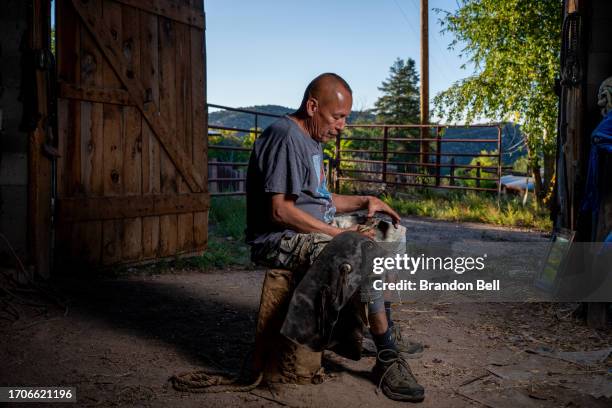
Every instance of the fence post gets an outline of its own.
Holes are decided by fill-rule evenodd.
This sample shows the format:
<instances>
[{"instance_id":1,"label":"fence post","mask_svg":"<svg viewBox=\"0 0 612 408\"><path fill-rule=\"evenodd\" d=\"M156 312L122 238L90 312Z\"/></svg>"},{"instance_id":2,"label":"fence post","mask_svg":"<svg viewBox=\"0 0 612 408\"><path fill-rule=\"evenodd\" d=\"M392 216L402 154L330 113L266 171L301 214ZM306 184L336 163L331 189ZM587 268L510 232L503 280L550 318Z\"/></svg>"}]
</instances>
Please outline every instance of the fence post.
<instances>
[{"instance_id":1,"label":"fence post","mask_svg":"<svg viewBox=\"0 0 612 408\"><path fill-rule=\"evenodd\" d=\"M238 187L237 192L244 193L242 192L246 192L245 187L245 181L243 180L241 180L245 178L245 170L242 168L238 170L238 178L240 179L238 183Z\"/></svg>"},{"instance_id":2,"label":"fence post","mask_svg":"<svg viewBox=\"0 0 612 408\"><path fill-rule=\"evenodd\" d=\"M476 162L477 169L476 167L476 175L477 179L476 182L476 186L480 188L481 186L481 179L480 181L481 175L481 164L478 160L478 162Z\"/></svg>"},{"instance_id":3,"label":"fence post","mask_svg":"<svg viewBox=\"0 0 612 408\"><path fill-rule=\"evenodd\" d=\"M382 176L382 180L385 184L387 181L387 171L388 149L388 127L384 125L383 132L383 155ZM384 184L383 187L385 187Z\"/></svg>"},{"instance_id":4,"label":"fence post","mask_svg":"<svg viewBox=\"0 0 612 408\"><path fill-rule=\"evenodd\" d=\"M455 184L454 176L455 168L455 161L454 157L451 157L450 164L450 177L449 184L452 186L456 185Z\"/></svg>"},{"instance_id":5,"label":"fence post","mask_svg":"<svg viewBox=\"0 0 612 408\"><path fill-rule=\"evenodd\" d=\"M218 167L215 163L217 162L217 158L211 158L210 157L209 162L214 164L209 164L208 173L209 171L209 179L217 179L218 171ZM210 186L209 184L210 193L217 193L218 191L218 183L217 181L216 181L209 182Z\"/></svg>"},{"instance_id":6,"label":"fence post","mask_svg":"<svg viewBox=\"0 0 612 408\"><path fill-rule=\"evenodd\" d=\"M256 139L258 135L258 114L255 114L255 133L254 131L255 139Z\"/></svg>"},{"instance_id":7,"label":"fence post","mask_svg":"<svg viewBox=\"0 0 612 408\"><path fill-rule=\"evenodd\" d=\"M441 128L437 127L436 126L436 164L435 175L436 177L435 182L436 186L440 186L440 175L441 153L440 129Z\"/></svg>"}]
</instances>

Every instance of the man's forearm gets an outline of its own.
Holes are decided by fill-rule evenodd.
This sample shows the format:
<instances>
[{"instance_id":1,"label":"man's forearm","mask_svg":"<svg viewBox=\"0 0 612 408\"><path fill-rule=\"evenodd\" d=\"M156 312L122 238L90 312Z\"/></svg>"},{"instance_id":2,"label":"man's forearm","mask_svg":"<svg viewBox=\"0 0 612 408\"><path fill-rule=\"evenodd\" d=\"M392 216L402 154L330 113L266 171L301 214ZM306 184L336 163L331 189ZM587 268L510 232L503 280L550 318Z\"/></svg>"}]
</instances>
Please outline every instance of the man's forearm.
<instances>
[{"instance_id":1,"label":"man's forearm","mask_svg":"<svg viewBox=\"0 0 612 408\"><path fill-rule=\"evenodd\" d=\"M345 231L319 220L293 205L293 202L283 200L282 204L279 202L272 206L272 218L274 222L300 233L310 233L317 232L326 234L333 237Z\"/></svg>"},{"instance_id":2,"label":"man's forearm","mask_svg":"<svg viewBox=\"0 0 612 408\"><path fill-rule=\"evenodd\" d=\"M338 213L342 213L366 209L368 206L369 197L367 196L341 195L332 193L332 199Z\"/></svg>"}]
</instances>

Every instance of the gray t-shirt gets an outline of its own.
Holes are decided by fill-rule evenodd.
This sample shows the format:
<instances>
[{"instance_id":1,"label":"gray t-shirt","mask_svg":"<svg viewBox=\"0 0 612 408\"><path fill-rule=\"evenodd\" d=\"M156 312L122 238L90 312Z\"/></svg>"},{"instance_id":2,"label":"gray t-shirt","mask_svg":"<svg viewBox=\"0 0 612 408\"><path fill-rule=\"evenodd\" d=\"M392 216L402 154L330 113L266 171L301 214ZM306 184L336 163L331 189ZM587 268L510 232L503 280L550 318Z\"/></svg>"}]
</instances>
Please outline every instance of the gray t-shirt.
<instances>
[{"instance_id":1,"label":"gray t-shirt","mask_svg":"<svg viewBox=\"0 0 612 408\"><path fill-rule=\"evenodd\" d=\"M295 232L273 223L271 219L271 193L283 193L296 197L295 206L323 222L331 223L336 210L333 204L331 194L328 190L323 163L322 145L307 134L290 117L284 116L266 128L254 144L249 163L246 188L247 192L247 220L246 241L250 244L273 244L285 234L295 234Z\"/></svg>"}]
</instances>

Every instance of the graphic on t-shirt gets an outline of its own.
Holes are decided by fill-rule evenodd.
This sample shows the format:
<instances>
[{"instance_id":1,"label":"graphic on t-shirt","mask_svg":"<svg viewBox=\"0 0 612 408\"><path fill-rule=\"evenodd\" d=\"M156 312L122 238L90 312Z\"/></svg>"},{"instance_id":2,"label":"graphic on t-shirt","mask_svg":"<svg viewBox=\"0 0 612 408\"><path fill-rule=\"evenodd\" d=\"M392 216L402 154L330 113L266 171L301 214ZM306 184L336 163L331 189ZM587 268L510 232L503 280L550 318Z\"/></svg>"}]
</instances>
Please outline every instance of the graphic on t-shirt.
<instances>
[{"instance_id":1,"label":"graphic on t-shirt","mask_svg":"<svg viewBox=\"0 0 612 408\"><path fill-rule=\"evenodd\" d=\"M324 218L325 222L331 223L335 214L335 208L332 204L331 198L331 194L327 188L326 177L322 160L322 156L320 154L316 154L312 156L314 168L317 174L318 186L316 190L317 194L326 201L325 209L324 214Z\"/></svg>"}]
</instances>

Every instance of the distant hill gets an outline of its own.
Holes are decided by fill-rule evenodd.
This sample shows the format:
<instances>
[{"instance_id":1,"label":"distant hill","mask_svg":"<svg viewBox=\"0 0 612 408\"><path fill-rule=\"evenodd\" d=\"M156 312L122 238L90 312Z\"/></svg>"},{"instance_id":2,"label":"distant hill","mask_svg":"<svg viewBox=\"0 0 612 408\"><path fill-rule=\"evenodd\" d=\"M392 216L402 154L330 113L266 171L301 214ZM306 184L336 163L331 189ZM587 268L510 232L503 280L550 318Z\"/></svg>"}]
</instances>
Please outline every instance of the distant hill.
<instances>
[{"instance_id":1,"label":"distant hill","mask_svg":"<svg viewBox=\"0 0 612 408\"><path fill-rule=\"evenodd\" d=\"M255 115L241 112L237 112L225 110L219 110L209 113L209 124L244 129L250 129L255 127ZM258 105L254 106L244 107L238 108L281 116L295 111L296 109L277 105ZM368 111L352 111L349 117L348 123L363 122L370 122L374 121L375 115ZM258 127L264 129L277 119L273 117L259 116L258 121Z\"/></svg>"},{"instance_id":2,"label":"distant hill","mask_svg":"<svg viewBox=\"0 0 612 408\"><path fill-rule=\"evenodd\" d=\"M526 154L525 150L520 149L522 137L519 126L508 122L502 128L502 139L503 165L511 165L518 158ZM209 114L209 125L216 125L235 128L250 129L255 126L255 119L253 114L223 110L217 110ZM448 128L443 138L448 139L466 138L473 139L497 139L497 128ZM496 149L496 143L476 142L468 143L442 143L442 153L478 153L484 150L491 151ZM258 105L241 108L276 115L284 115L295 111L295 109L277 105ZM348 123L375 123L375 115L370 111L353 111L349 117ZM262 129L270 125L276 118L263 116L259 116L258 127ZM471 161L472 157L455 157L455 164L467 164ZM441 163L450 163L451 156L441 156Z\"/></svg>"},{"instance_id":3,"label":"distant hill","mask_svg":"<svg viewBox=\"0 0 612 408\"><path fill-rule=\"evenodd\" d=\"M520 157L524 156L526 153L525 149L519 149L523 144L519 125L507 123L502 126L502 161L503 165L510 165ZM448 128L443 138L446 139L497 139L497 128ZM442 153L478 153L484 150L491 151L497 149L497 143L481 142L458 143L442 143ZM455 164L467 164L473 159L470 157L455 157ZM450 162L451 157L447 156L443 156L440 162L445 163Z\"/></svg>"}]
</instances>

